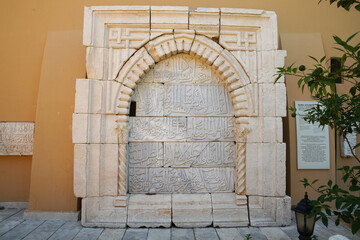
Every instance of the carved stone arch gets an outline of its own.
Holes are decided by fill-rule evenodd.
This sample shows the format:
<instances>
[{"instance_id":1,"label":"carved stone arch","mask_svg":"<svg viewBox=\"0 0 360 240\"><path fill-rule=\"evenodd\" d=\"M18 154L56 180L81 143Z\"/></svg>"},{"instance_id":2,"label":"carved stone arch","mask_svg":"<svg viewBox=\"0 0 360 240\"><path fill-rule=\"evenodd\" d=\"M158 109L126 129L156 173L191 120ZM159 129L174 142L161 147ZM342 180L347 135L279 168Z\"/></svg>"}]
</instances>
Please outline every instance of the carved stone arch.
<instances>
[{"instance_id":1,"label":"carved stone arch","mask_svg":"<svg viewBox=\"0 0 360 240\"><path fill-rule=\"evenodd\" d=\"M166 34L158 37L150 41L143 47L138 50L123 66L115 80L122 84L118 96L119 102L117 105L117 115L128 116L131 96L137 84L144 75L147 72L158 62L179 53L187 53L202 60L213 68L214 70L227 85L227 88L231 95L234 108L235 117L248 116L252 116L255 110L255 106L252 100L252 86L248 75L238 60L228 51L212 40L204 36L184 33L180 34ZM127 122L126 117L119 116L118 122Z\"/></svg>"},{"instance_id":2,"label":"carved stone arch","mask_svg":"<svg viewBox=\"0 0 360 240\"><path fill-rule=\"evenodd\" d=\"M249 130L248 122L238 117L251 116L254 108L251 98L251 83L249 77L239 62L233 57L231 53L224 49L219 44L204 36L184 33L182 34L165 34L150 41L133 55L121 69L116 80L122 84L118 93L117 112L117 125L119 140L119 188L118 186L119 195L126 195L127 191L127 152L124 143L128 143L128 133L130 129L128 123L131 97L137 85L143 76L157 63L170 57L180 53L186 53L202 60L207 64L211 66L213 70L226 84L232 100L236 119L234 133L237 141L236 172L236 181L235 192L240 195L246 193L246 164L246 144L239 142L243 142Z\"/></svg>"}]
</instances>

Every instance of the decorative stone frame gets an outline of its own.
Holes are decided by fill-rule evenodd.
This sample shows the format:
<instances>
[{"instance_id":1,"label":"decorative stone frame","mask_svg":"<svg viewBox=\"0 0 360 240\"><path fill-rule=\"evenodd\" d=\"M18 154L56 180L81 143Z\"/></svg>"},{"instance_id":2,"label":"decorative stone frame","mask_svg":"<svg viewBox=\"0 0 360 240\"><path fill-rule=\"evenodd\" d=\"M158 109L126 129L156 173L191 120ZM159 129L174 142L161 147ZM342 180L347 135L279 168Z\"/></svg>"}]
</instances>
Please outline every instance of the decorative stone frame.
<instances>
[{"instance_id":1,"label":"decorative stone frame","mask_svg":"<svg viewBox=\"0 0 360 240\"><path fill-rule=\"evenodd\" d=\"M171 220L178 226L206 226L210 224L217 226L241 226L249 224L255 226L282 226L290 223L290 198L285 195L285 145L282 141L282 126L281 117L286 116L286 92L283 78L275 86L273 76L277 67L283 65L285 52L277 50L276 13L259 10L229 9L213 9L201 8L190 11L185 7L116 6L111 7L85 7L84 36L84 44L87 48L87 67L88 79L77 79L75 110L73 117L73 140L75 144L74 171L74 191L76 197L83 198L82 215L83 226L133 227L146 226L170 226ZM210 208L212 213L210 223L195 218L183 220L180 214L187 209L181 209L178 216L170 216L170 221L158 217L158 211L164 208L157 205L159 201L165 201L164 206L170 205L170 210L178 211L174 204L181 198L173 196L157 199L153 197L137 196L129 197L127 187L127 146L130 127L129 122L129 110L132 93L141 79L156 63L179 53L185 53L200 59L212 67L213 71L225 82L233 102L235 117L235 137L237 145L236 178L235 194L217 202L216 194L211 195ZM152 216L151 223L144 223L138 212L148 212ZM228 215L232 211L239 211L246 219L235 219ZM205 204L209 194L195 197ZM193 225L184 225L185 220Z\"/></svg>"}]
</instances>

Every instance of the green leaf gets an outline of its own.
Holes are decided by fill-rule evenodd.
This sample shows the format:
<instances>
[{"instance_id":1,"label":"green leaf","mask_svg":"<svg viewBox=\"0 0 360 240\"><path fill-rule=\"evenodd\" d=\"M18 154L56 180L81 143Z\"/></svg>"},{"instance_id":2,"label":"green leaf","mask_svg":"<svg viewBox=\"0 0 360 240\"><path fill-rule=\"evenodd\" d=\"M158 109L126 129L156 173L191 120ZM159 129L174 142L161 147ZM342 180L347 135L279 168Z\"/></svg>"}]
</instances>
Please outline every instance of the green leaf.
<instances>
[{"instance_id":1,"label":"green leaf","mask_svg":"<svg viewBox=\"0 0 360 240\"><path fill-rule=\"evenodd\" d=\"M327 217L323 214L322 213L321 219L323 224L327 227L328 227L328 221Z\"/></svg>"},{"instance_id":2,"label":"green leaf","mask_svg":"<svg viewBox=\"0 0 360 240\"><path fill-rule=\"evenodd\" d=\"M315 57L311 56L309 56L309 57L318 63L319 62Z\"/></svg>"},{"instance_id":3,"label":"green leaf","mask_svg":"<svg viewBox=\"0 0 360 240\"><path fill-rule=\"evenodd\" d=\"M346 41L347 42L348 42L359 33L357 32L355 33L349 37ZM356 6L360 6L360 4L358 5ZM356 7L355 6L355 8L356 8ZM360 11L360 10L359 9L359 11Z\"/></svg>"},{"instance_id":4,"label":"green leaf","mask_svg":"<svg viewBox=\"0 0 360 240\"><path fill-rule=\"evenodd\" d=\"M349 190L352 191L359 191L360 190L360 186L353 185L351 186L350 186Z\"/></svg>"},{"instance_id":5,"label":"green leaf","mask_svg":"<svg viewBox=\"0 0 360 240\"><path fill-rule=\"evenodd\" d=\"M332 180L329 180L328 182L328 186L331 187L332 185Z\"/></svg>"},{"instance_id":6,"label":"green leaf","mask_svg":"<svg viewBox=\"0 0 360 240\"><path fill-rule=\"evenodd\" d=\"M319 180L317 179L313 181L312 184L314 184Z\"/></svg>"},{"instance_id":7,"label":"green leaf","mask_svg":"<svg viewBox=\"0 0 360 240\"><path fill-rule=\"evenodd\" d=\"M359 11L360 11L360 4L359 4L355 6L355 9Z\"/></svg>"},{"instance_id":8,"label":"green leaf","mask_svg":"<svg viewBox=\"0 0 360 240\"><path fill-rule=\"evenodd\" d=\"M343 41L338 37L337 36L333 36L334 39L338 44L343 45Z\"/></svg>"},{"instance_id":9,"label":"green leaf","mask_svg":"<svg viewBox=\"0 0 360 240\"><path fill-rule=\"evenodd\" d=\"M337 92L336 91L336 86L334 82L333 81L330 85L330 88L333 93Z\"/></svg>"},{"instance_id":10,"label":"green leaf","mask_svg":"<svg viewBox=\"0 0 360 240\"><path fill-rule=\"evenodd\" d=\"M358 231L360 230L360 218L357 218L352 224L352 233L354 234Z\"/></svg>"},{"instance_id":11,"label":"green leaf","mask_svg":"<svg viewBox=\"0 0 360 240\"><path fill-rule=\"evenodd\" d=\"M321 64L325 59L326 57L327 56L323 56L320 61Z\"/></svg>"},{"instance_id":12,"label":"green leaf","mask_svg":"<svg viewBox=\"0 0 360 240\"><path fill-rule=\"evenodd\" d=\"M356 86L352 87L349 91L350 92L352 96L355 96L357 88L356 90Z\"/></svg>"}]
</instances>

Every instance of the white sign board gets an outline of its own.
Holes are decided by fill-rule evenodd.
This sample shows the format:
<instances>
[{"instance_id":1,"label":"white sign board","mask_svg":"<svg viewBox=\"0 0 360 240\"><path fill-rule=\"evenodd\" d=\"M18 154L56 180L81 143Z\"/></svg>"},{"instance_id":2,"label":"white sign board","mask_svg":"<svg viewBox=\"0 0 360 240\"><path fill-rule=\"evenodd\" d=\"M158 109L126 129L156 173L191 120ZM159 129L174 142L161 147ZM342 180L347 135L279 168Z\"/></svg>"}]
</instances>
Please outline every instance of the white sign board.
<instances>
[{"instance_id":1,"label":"white sign board","mask_svg":"<svg viewBox=\"0 0 360 240\"><path fill-rule=\"evenodd\" d=\"M353 157L350 147L347 141L341 136L340 140L341 142L341 157ZM357 136L356 132L351 133L353 134L347 134L347 138L352 148L357 144ZM353 151L356 155L356 151L354 148Z\"/></svg>"},{"instance_id":2,"label":"white sign board","mask_svg":"<svg viewBox=\"0 0 360 240\"><path fill-rule=\"evenodd\" d=\"M322 127L318 127L318 124L311 124L305 121L302 116L307 113L305 111L310 108L317 105L317 102L305 101L295 101L295 106L297 110L296 122L297 138L297 149L298 169L329 169L330 167L329 133L328 126Z\"/></svg>"}]
</instances>

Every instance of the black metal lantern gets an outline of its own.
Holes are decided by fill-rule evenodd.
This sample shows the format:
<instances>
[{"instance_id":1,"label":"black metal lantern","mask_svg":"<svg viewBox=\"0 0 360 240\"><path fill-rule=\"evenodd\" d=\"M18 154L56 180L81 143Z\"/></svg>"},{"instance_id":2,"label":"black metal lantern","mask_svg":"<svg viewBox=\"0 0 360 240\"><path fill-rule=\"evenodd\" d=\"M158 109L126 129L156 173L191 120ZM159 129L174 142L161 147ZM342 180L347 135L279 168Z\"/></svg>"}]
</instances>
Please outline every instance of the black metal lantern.
<instances>
[{"instance_id":1,"label":"black metal lantern","mask_svg":"<svg viewBox=\"0 0 360 240\"><path fill-rule=\"evenodd\" d=\"M310 205L310 201L308 198L307 192L305 192L305 196L297 205L294 209L296 216L297 229L300 235L299 234L299 239L302 240L310 240L314 230L316 215L310 218L308 216L312 211L313 207Z\"/></svg>"}]
</instances>

